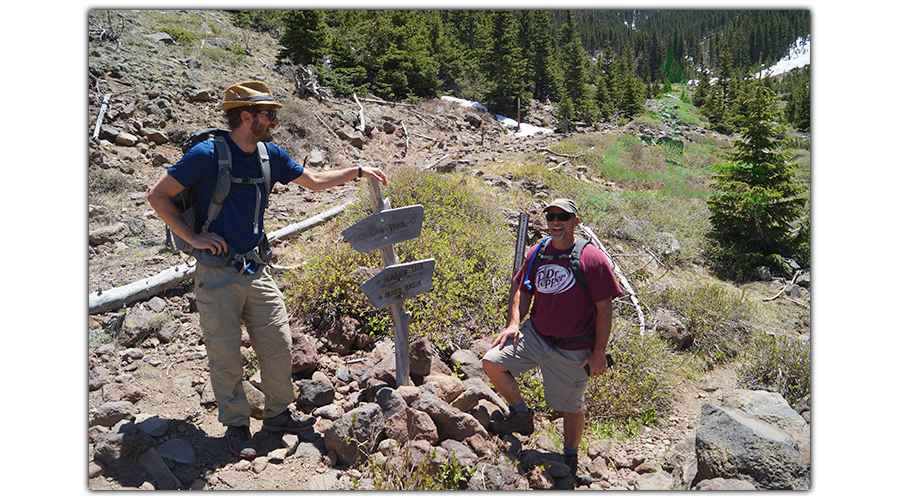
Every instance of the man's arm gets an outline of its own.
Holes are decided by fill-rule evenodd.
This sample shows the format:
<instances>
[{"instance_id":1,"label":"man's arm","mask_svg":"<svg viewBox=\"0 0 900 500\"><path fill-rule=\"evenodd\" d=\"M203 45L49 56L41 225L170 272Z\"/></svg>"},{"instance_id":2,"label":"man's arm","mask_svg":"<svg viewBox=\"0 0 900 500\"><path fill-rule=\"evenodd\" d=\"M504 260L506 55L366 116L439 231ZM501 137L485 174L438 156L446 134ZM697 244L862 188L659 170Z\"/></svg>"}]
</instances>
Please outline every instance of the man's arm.
<instances>
[{"instance_id":1,"label":"man's arm","mask_svg":"<svg viewBox=\"0 0 900 500\"><path fill-rule=\"evenodd\" d=\"M606 357L606 349L610 336L612 321L612 298L609 298L596 303L596 313L595 344L592 354L580 365L590 364L590 376L592 377L606 372L607 368Z\"/></svg>"},{"instance_id":2,"label":"man's arm","mask_svg":"<svg viewBox=\"0 0 900 500\"><path fill-rule=\"evenodd\" d=\"M510 293L508 303L508 320L507 325L495 339L490 348L492 348L497 345L503 345L508 338L513 338L514 346L517 347L519 335L519 327L523 318L528 314L532 299L532 295L526 292L522 292L517 283L513 282L510 289Z\"/></svg>"},{"instance_id":3,"label":"man's arm","mask_svg":"<svg viewBox=\"0 0 900 500\"><path fill-rule=\"evenodd\" d=\"M173 197L186 188L166 172L151 189L148 196L148 202L171 230L195 248L211 250L214 255L218 255L226 250L227 245L222 237L214 233L202 232L198 235L191 227L182 220L180 212L172 201Z\"/></svg>"},{"instance_id":4,"label":"man's arm","mask_svg":"<svg viewBox=\"0 0 900 500\"><path fill-rule=\"evenodd\" d=\"M340 170L332 171L313 171L308 169L304 169L301 175L292 181L293 182L311 190L321 190L343 184L357 177L361 171L363 177L369 177L374 178L379 181L382 185L387 185L386 175L377 167L351 167Z\"/></svg>"}]
</instances>

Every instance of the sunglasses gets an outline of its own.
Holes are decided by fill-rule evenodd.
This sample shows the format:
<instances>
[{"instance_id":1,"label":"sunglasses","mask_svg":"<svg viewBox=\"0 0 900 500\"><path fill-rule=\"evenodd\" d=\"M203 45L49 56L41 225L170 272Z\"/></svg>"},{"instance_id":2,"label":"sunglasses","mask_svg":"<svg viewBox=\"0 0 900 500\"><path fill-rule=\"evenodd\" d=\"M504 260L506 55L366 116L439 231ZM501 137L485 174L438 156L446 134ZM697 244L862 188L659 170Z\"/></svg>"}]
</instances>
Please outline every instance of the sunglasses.
<instances>
[{"instance_id":1,"label":"sunglasses","mask_svg":"<svg viewBox=\"0 0 900 500\"><path fill-rule=\"evenodd\" d=\"M258 113L267 114L270 121L275 121L277 118L277 110L255 110L251 112Z\"/></svg>"},{"instance_id":2,"label":"sunglasses","mask_svg":"<svg viewBox=\"0 0 900 500\"><path fill-rule=\"evenodd\" d=\"M550 222L556 220L563 221L567 221L571 219L574 215L570 213L566 212L555 213L547 212L546 217L547 221Z\"/></svg>"}]
</instances>

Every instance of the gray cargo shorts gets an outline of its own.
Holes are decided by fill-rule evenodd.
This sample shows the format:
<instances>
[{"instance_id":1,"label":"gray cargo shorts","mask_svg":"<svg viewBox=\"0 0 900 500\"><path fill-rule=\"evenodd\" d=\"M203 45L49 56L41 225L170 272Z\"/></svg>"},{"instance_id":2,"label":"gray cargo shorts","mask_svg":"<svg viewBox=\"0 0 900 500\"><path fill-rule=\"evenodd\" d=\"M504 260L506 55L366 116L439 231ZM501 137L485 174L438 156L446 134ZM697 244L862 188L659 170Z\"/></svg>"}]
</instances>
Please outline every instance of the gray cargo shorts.
<instances>
[{"instance_id":1,"label":"gray cargo shorts","mask_svg":"<svg viewBox=\"0 0 900 500\"><path fill-rule=\"evenodd\" d=\"M572 351L555 348L541 337L534 328L530 318L524 322L520 330L518 348L514 348L512 339L508 339L503 346L496 346L485 354L484 359L491 361L511 372L513 376L517 376L539 365L544 387L546 404L557 411L575 413L583 411L584 393L589 377L580 365L592 352L590 349Z\"/></svg>"}]
</instances>

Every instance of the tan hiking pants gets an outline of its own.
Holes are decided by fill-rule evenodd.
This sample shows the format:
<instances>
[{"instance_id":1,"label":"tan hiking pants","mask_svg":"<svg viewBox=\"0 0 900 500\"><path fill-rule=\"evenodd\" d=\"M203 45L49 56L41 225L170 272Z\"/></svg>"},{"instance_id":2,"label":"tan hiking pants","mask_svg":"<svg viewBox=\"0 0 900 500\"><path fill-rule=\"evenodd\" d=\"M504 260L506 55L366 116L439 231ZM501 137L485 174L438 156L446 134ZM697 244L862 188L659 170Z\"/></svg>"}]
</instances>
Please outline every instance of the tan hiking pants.
<instances>
[{"instance_id":1,"label":"tan hiking pants","mask_svg":"<svg viewBox=\"0 0 900 500\"><path fill-rule=\"evenodd\" d=\"M208 356L211 382L217 402L220 422L225 425L249 425L250 406L242 386L243 373L240 349L241 321L246 328L258 361L262 380L261 389L265 396L264 418L274 417L285 410L294 397L291 375L292 365L290 348L292 341L284 299L270 274L267 266L262 266L256 273L239 275L233 267L220 268L198 265L195 275L197 303Z\"/></svg>"}]
</instances>

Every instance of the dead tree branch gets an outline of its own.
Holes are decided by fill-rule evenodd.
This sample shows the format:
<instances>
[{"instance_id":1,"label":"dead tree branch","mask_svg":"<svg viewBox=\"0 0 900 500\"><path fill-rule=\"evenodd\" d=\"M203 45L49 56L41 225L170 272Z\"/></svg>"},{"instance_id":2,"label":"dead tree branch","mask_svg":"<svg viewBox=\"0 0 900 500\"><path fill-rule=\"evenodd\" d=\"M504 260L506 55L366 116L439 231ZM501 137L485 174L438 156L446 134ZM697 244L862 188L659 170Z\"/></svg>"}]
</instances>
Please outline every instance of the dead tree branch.
<instances>
[{"instance_id":1,"label":"dead tree branch","mask_svg":"<svg viewBox=\"0 0 900 500\"><path fill-rule=\"evenodd\" d=\"M579 226L585 234L589 237L590 241L600 249L606 256L613 267L614 272L622 286L630 296L630 300L637 312L640 324L640 333L642 337L646 330L644 315L637 298L637 295L629 283L626 275L612 258L610 254L596 235L589 227L579 224Z\"/></svg>"}]
</instances>

